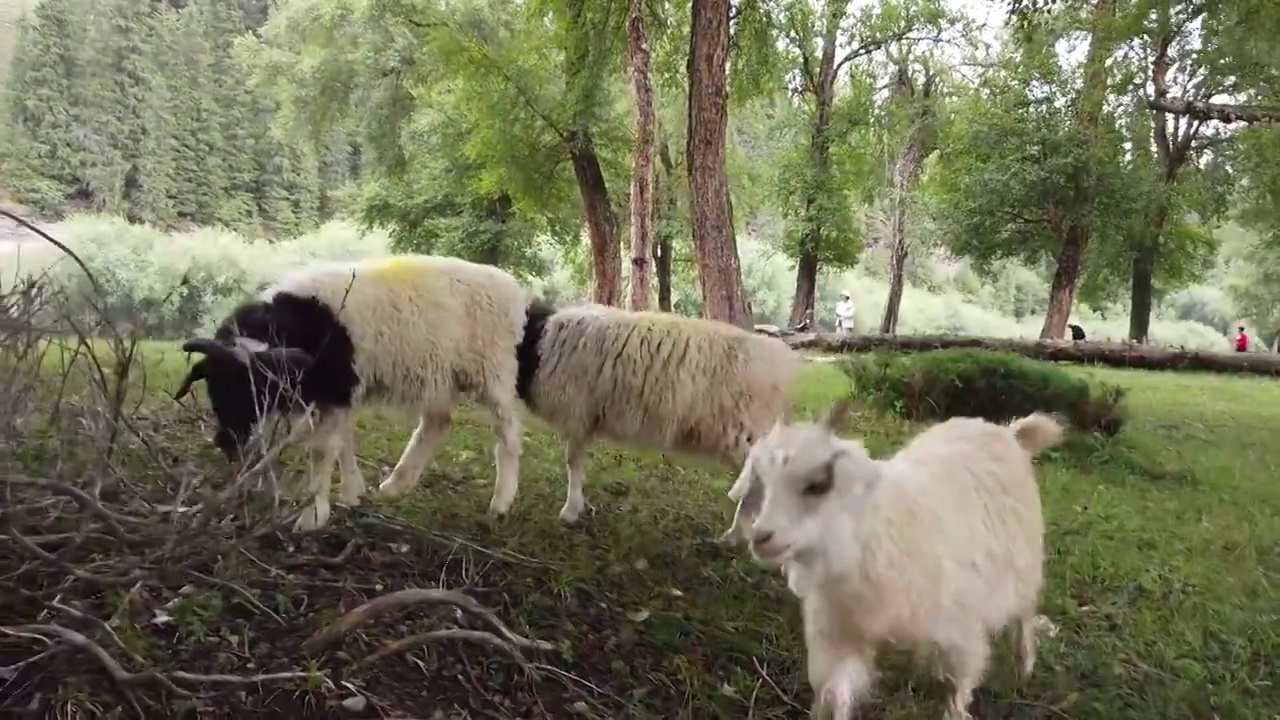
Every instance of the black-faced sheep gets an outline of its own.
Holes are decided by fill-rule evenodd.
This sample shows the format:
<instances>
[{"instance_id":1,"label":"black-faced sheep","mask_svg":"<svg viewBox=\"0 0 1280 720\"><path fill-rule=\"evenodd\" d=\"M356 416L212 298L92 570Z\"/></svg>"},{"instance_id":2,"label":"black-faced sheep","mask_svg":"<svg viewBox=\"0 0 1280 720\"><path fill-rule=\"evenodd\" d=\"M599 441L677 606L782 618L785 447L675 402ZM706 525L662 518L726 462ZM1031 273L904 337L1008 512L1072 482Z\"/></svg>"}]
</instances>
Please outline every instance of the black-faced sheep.
<instances>
[{"instance_id":1,"label":"black-faced sheep","mask_svg":"<svg viewBox=\"0 0 1280 720\"><path fill-rule=\"evenodd\" d=\"M564 442L568 489L559 517L566 523L576 522L585 506L583 494L587 449L593 438L601 437L625 444L707 457L740 467L752 443L787 413L787 390L800 366L801 358L783 342L723 323L656 312L635 312L599 305L584 305L556 310L543 303L532 304L519 353L520 363L518 394L535 415L549 424ZM741 515L750 515L755 496L742 500L726 538L735 533Z\"/></svg>"},{"instance_id":2,"label":"black-faced sheep","mask_svg":"<svg viewBox=\"0 0 1280 720\"><path fill-rule=\"evenodd\" d=\"M312 465L309 486L312 501L297 520L295 530L304 531L324 526L330 516L329 482L336 463L341 477L340 501L355 506L366 489L354 455L354 412L368 399L414 410L421 418L394 470L378 490L394 496L415 485L447 430L453 406L461 394L472 395L494 412L497 428L497 477L490 510L501 515L511 506L517 488L522 424L516 396L518 367L517 352L529 307L529 295L508 272L454 258L405 255L345 263L322 262L305 266L266 289L258 300L241 305L221 324L214 337L189 340L183 350L205 354L192 368L174 397L182 398L196 381L205 380L218 425L214 442L233 460L242 453L260 420L276 412L287 413L296 434L306 435L320 459ZM314 424L308 408L318 412Z\"/></svg>"},{"instance_id":3,"label":"black-faced sheep","mask_svg":"<svg viewBox=\"0 0 1280 720\"><path fill-rule=\"evenodd\" d=\"M761 562L786 568L790 587L802 602L809 680L815 694L813 716L848 719L872 685L875 652L888 643L915 650L918 656L940 650L943 667L953 684L946 718L967 718L973 690L981 683L990 657L990 635L1009 626L1016 633L1022 674L1032 673L1037 649L1037 608L1042 581L1043 519L1032 457L1061 441L1064 429L1050 416L1034 414L1005 426L971 418L954 418L923 431L889 460L871 459L860 442L838 438L830 428L849 408L840 402L822 422L775 426L753 449L744 472L749 483L763 487L763 501L751 541L752 554Z\"/></svg>"}]
</instances>

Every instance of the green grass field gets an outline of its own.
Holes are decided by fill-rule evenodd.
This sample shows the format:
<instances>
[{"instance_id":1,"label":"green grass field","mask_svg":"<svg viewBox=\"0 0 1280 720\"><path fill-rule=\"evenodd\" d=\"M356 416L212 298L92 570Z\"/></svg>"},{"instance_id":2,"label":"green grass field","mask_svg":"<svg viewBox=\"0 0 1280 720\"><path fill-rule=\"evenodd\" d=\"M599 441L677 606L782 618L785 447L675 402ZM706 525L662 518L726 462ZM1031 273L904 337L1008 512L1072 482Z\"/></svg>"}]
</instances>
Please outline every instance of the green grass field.
<instances>
[{"instance_id":1,"label":"green grass field","mask_svg":"<svg viewBox=\"0 0 1280 720\"><path fill-rule=\"evenodd\" d=\"M517 676L513 664L487 649L449 644L382 661L363 675L336 669L352 685L322 694L334 703L358 689L376 708L414 717L802 718L811 698L805 679L798 608L780 575L756 565L745 551L711 542L729 523L731 470L602 445L592 451L585 497L595 509L577 528L563 527L556 518L565 490L559 445L537 421L528 422L519 493L511 517L493 524L484 516L493 482L492 437L484 414L465 407L418 492L402 501L336 510L330 527L298 548L332 555L354 538L360 542L346 563L309 572L284 573L276 560L291 551L280 539L220 563L207 571L248 590L284 619L277 623L240 601L233 590L212 586L175 606L176 631L138 634L147 656L224 672L301 666L295 647L322 622L365 598L405 586L465 588L520 632L557 643L537 681ZM1048 527L1047 584L1041 606L1059 630L1043 640L1038 671L1027 685L1014 681L1007 642L997 643L996 663L973 709L976 718L1214 718L1267 719L1280 714L1280 383L1243 377L1076 369L1129 389L1130 423L1116 440L1053 452L1042 463L1041 483ZM941 716L945 689L930 676L890 657L874 705L862 717L901 719ZM359 451L371 487L394 465L413 425L412 418L369 410L362 418ZM147 346L149 396L143 412L152 418L179 411L163 393L176 387L186 359L170 345ZM808 367L795 397L805 416L821 412L850 385L834 364ZM857 427L874 453L891 453L913 430L899 420L862 416ZM345 644L350 657L440 619L421 614L386 623ZM170 433L208 472L222 472L203 429L187 414ZM31 474L50 473L48 442L5 460ZM298 713L321 718L324 701L313 690L281 691L298 699ZM152 472L139 455L127 472ZM323 663L344 667L341 654Z\"/></svg>"}]
</instances>

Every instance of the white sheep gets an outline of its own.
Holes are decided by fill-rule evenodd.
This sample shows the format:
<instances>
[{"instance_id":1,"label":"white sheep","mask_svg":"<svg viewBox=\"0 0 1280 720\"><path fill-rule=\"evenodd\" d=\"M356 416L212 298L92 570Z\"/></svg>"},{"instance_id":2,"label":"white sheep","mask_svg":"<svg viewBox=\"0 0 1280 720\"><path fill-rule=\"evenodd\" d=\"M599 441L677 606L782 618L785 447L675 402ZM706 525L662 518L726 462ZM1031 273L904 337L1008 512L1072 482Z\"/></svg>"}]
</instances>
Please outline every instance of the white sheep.
<instances>
[{"instance_id":1,"label":"white sheep","mask_svg":"<svg viewBox=\"0 0 1280 720\"><path fill-rule=\"evenodd\" d=\"M568 489L559 517L566 523L576 523L585 505L583 494L587 448L593 438L602 437L626 444L696 455L740 466L753 442L785 415L788 405L787 391L801 364L801 357L782 341L719 322L655 312L634 312L601 305L584 305L557 310L537 302L531 307L520 351L519 395L535 415L549 424L564 442ZM755 495L740 500L733 527L739 527L738 516L751 513Z\"/></svg>"},{"instance_id":2,"label":"white sheep","mask_svg":"<svg viewBox=\"0 0 1280 720\"><path fill-rule=\"evenodd\" d=\"M205 380L218 424L215 442L231 460L239 458L260 421L276 411L289 413L294 438L305 437L321 454L311 469L309 488L312 501L296 521L295 530L304 531L325 526L330 514L330 478L336 463L341 477L340 502L357 505L366 488L354 455L354 413L363 402L373 400L413 410L421 419L394 469L378 490L392 497L415 485L448 428L452 408L460 395L473 395L493 412L497 427L497 478L489 510L505 514L516 494L522 425L516 394L518 363L516 351L521 339L531 298L512 276L498 268L446 257L404 255L342 263L318 262L302 267L266 289L257 301L243 303L220 326L213 339L197 338L186 342L184 350L206 355L192 367L175 397L182 398L196 380Z\"/></svg>"},{"instance_id":3,"label":"white sheep","mask_svg":"<svg viewBox=\"0 0 1280 720\"><path fill-rule=\"evenodd\" d=\"M751 552L759 561L785 568L790 586L802 603L809 681L815 694L814 717L848 718L872 685L875 653L884 644L910 648L919 656L938 651L953 687L946 716L949 720L967 718L973 690L981 683L990 655L989 635L1009 626L1015 633L1022 675L1033 671L1037 648L1037 608L1042 581L1043 519L1032 457L1062 441L1063 427L1052 417L1036 413L1004 426L973 418L954 418L923 431L887 461L870 458L860 441L840 439L831 429L849 410L848 402L840 402L823 421L791 425L779 423L753 447L744 470L746 484L762 488L763 500L751 539Z\"/></svg>"}]
</instances>

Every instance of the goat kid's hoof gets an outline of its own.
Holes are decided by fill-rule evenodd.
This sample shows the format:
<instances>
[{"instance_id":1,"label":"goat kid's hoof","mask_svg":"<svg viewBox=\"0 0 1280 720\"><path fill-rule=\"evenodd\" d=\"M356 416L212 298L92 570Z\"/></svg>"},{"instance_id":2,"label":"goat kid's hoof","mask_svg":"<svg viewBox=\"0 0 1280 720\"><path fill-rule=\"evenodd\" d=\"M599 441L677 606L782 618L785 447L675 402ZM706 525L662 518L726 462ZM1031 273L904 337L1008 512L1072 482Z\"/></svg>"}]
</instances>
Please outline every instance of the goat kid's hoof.
<instances>
[{"instance_id":1,"label":"goat kid's hoof","mask_svg":"<svg viewBox=\"0 0 1280 720\"><path fill-rule=\"evenodd\" d=\"M302 533L312 532L322 528L327 524L332 510L327 506L319 508L313 504L304 509L295 522L293 528L295 532Z\"/></svg>"}]
</instances>

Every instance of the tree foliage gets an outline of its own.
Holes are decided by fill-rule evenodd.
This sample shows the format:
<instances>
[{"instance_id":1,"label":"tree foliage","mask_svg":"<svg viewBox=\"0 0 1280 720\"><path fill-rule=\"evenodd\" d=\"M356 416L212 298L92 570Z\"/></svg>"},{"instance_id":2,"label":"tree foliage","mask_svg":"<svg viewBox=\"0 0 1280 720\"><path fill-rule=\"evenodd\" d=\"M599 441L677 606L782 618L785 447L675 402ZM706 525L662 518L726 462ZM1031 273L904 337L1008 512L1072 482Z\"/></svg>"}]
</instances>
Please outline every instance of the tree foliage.
<instances>
[{"instance_id":1,"label":"tree foliage","mask_svg":"<svg viewBox=\"0 0 1280 720\"><path fill-rule=\"evenodd\" d=\"M265 17L258 3L235 0L193 0L179 8L146 0L50 0L38 3L22 27L9 86L11 137L3 158L8 188L20 199L54 216L72 209L92 209L164 226L186 223L258 230L277 235L295 235L338 209L328 193L350 178L347 166L273 132L274 100L246 89L233 50L236 41Z\"/></svg>"}]
</instances>

